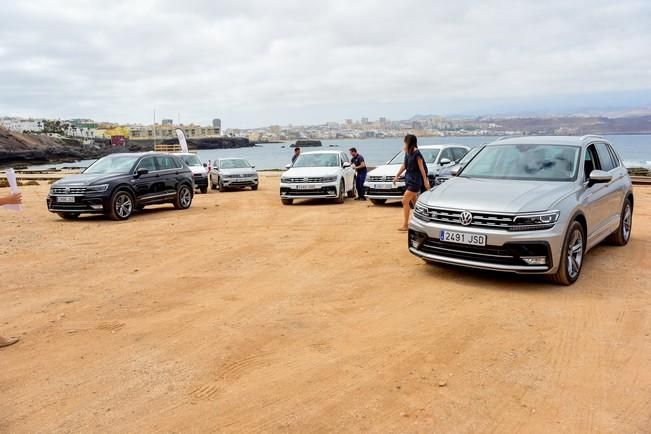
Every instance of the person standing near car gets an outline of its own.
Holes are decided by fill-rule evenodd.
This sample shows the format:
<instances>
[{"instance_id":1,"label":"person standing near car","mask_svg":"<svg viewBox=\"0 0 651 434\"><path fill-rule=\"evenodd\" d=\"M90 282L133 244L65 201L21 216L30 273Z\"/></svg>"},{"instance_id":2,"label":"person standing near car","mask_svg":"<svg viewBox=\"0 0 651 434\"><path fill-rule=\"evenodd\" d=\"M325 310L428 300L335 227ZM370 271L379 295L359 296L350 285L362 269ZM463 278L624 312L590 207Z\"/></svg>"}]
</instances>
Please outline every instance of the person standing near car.
<instances>
[{"instance_id":1,"label":"person standing near car","mask_svg":"<svg viewBox=\"0 0 651 434\"><path fill-rule=\"evenodd\" d=\"M301 149L300 147L296 147L294 150L294 154L292 158L292 167L300 155L301 153Z\"/></svg>"},{"instance_id":2,"label":"person standing near car","mask_svg":"<svg viewBox=\"0 0 651 434\"><path fill-rule=\"evenodd\" d=\"M404 139L403 149L405 153L404 161L394 179L394 183L397 183L403 172L405 173L405 179L406 189L402 201L404 216L403 224L399 230L404 232L408 230L409 219L411 210L415 204L419 194L423 191L429 190L430 186L425 161L417 146L417 137L409 133Z\"/></svg>"},{"instance_id":3,"label":"person standing near car","mask_svg":"<svg viewBox=\"0 0 651 434\"><path fill-rule=\"evenodd\" d=\"M365 201L366 199L364 189L364 185L366 178L367 172L367 168L364 157L358 153L357 149L353 147L349 149L352 158L351 161L354 168L356 172L355 183L356 181L356 188L358 196L356 200Z\"/></svg>"},{"instance_id":4,"label":"person standing near car","mask_svg":"<svg viewBox=\"0 0 651 434\"><path fill-rule=\"evenodd\" d=\"M21 193L15 193L5 197L0 197L0 206L9 205L20 205L22 202L22 197ZM15 337L6 338L0 335L0 348L7 347L16 343L19 341L19 338Z\"/></svg>"}]
</instances>

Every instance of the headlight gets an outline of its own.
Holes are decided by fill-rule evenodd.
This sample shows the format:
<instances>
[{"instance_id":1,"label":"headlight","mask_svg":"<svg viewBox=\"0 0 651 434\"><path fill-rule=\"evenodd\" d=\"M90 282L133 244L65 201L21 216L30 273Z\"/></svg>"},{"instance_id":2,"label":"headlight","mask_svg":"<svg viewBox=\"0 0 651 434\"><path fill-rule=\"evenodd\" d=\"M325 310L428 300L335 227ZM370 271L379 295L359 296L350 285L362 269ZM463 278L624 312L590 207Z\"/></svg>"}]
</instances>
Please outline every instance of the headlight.
<instances>
[{"instance_id":1,"label":"headlight","mask_svg":"<svg viewBox=\"0 0 651 434\"><path fill-rule=\"evenodd\" d=\"M284 183L290 183L288 178L281 178L281 181L279 182Z\"/></svg>"},{"instance_id":2,"label":"headlight","mask_svg":"<svg viewBox=\"0 0 651 434\"><path fill-rule=\"evenodd\" d=\"M109 186L108 184L104 184L100 185L88 186L86 189L87 192L104 192L108 190Z\"/></svg>"},{"instance_id":3,"label":"headlight","mask_svg":"<svg viewBox=\"0 0 651 434\"><path fill-rule=\"evenodd\" d=\"M560 211L552 211L550 212L535 214L519 215L514 218L513 223L514 225L513 230L524 230L547 229L553 227L558 220L560 215Z\"/></svg>"},{"instance_id":4,"label":"headlight","mask_svg":"<svg viewBox=\"0 0 651 434\"><path fill-rule=\"evenodd\" d=\"M425 205L420 202L417 202L414 208L414 216L421 219L422 220L428 220L430 216L429 214L429 210Z\"/></svg>"},{"instance_id":5,"label":"headlight","mask_svg":"<svg viewBox=\"0 0 651 434\"><path fill-rule=\"evenodd\" d=\"M333 182L337 181L337 176L331 176L327 177L323 177L322 179L322 182L326 183Z\"/></svg>"}]
</instances>

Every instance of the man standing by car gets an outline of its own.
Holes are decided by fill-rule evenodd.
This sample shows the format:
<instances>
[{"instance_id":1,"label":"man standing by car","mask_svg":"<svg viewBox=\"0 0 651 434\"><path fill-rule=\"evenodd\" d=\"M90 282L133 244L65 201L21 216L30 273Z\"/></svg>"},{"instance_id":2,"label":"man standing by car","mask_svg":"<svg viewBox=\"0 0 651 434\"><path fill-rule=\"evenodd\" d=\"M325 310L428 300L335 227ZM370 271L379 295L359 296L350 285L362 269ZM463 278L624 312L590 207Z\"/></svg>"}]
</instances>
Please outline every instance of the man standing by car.
<instances>
[{"instance_id":1,"label":"man standing by car","mask_svg":"<svg viewBox=\"0 0 651 434\"><path fill-rule=\"evenodd\" d=\"M300 155L301 151L301 149L300 147L296 147L294 150L294 154L292 158L292 165L294 165L294 164Z\"/></svg>"},{"instance_id":2,"label":"man standing by car","mask_svg":"<svg viewBox=\"0 0 651 434\"><path fill-rule=\"evenodd\" d=\"M357 152L355 147L349 149L352 158L351 160L353 167L356 171L356 188L358 196L357 200L365 201L366 199L364 189L364 185L367 173L367 167L363 156Z\"/></svg>"},{"instance_id":3,"label":"man standing by car","mask_svg":"<svg viewBox=\"0 0 651 434\"><path fill-rule=\"evenodd\" d=\"M20 205L22 202L22 197L21 193L15 193L5 197L0 197L0 207L6 205ZM0 348L9 346L14 344L19 341L19 338L15 337L6 338L0 335Z\"/></svg>"}]
</instances>

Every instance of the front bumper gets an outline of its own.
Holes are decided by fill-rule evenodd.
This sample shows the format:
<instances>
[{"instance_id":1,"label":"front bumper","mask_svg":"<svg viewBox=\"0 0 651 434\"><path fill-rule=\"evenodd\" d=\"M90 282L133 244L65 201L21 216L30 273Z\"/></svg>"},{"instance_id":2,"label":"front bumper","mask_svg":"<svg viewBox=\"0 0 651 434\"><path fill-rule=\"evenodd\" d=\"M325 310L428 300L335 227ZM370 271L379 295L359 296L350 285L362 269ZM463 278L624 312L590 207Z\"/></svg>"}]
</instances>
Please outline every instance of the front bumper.
<instances>
[{"instance_id":1,"label":"front bumper","mask_svg":"<svg viewBox=\"0 0 651 434\"><path fill-rule=\"evenodd\" d=\"M280 183L280 196L284 199L307 199L330 198L338 198L338 182L333 182L331 183L321 183L299 184L290 184Z\"/></svg>"},{"instance_id":2,"label":"front bumper","mask_svg":"<svg viewBox=\"0 0 651 434\"><path fill-rule=\"evenodd\" d=\"M208 177L206 176L194 175L193 178L195 187L198 188L204 187L208 187Z\"/></svg>"},{"instance_id":3,"label":"front bumper","mask_svg":"<svg viewBox=\"0 0 651 434\"><path fill-rule=\"evenodd\" d=\"M55 213L73 213L96 214L103 214L110 210L110 197L106 197L99 195L58 195L48 194L46 200L48 211ZM59 202L58 197L74 197L74 202Z\"/></svg>"},{"instance_id":4,"label":"front bumper","mask_svg":"<svg viewBox=\"0 0 651 434\"><path fill-rule=\"evenodd\" d=\"M402 199L406 190L405 182L400 182L395 185L385 182L365 182L364 184L365 196L370 199L388 200L395 199Z\"/></svg>"},{"instance_id":5,"label":"front bumper","mask_svg":"<svg viewBox=\"0 0 651 434\"><path fill-rule=\"evenodd\" d=\"M221 182L225 187L236 188L240 188L256 186L258 185L259 181L258 177L252 178L226 178L222 177Z\"/></svg>"},{"instance_id":6,"label":"front bumper","mask_svg":"<svg viewBox=\"0 0 651 434\"><path fill-rule=\"evenodd\" d=\"M416 218L412 218L409 227L408 248L411 253L429 262L436 262L473 268L505 272L543 274L555 273L559 263L564 237L564 233L558 224L552 229L544 230L517 232L511 232L503 230L460 226L428 222L424 222ZM478 247L440 241L440 234L443 230L472 234L486 235L486 246ZM543 256L547 258L545 265L528 265L521 257Z\"/></svg>"}]
</instances>

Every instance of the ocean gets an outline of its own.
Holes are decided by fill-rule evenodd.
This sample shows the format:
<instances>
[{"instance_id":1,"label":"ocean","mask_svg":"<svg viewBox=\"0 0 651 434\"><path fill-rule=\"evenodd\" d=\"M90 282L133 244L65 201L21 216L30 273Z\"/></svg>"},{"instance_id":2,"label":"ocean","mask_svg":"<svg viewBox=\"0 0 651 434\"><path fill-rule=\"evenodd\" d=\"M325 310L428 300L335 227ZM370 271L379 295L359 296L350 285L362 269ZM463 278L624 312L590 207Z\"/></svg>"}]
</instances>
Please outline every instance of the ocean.
<instances>
[{"instance_id":1,"label":"ocean","mask_svg":"<svg viewBox=\"0 0 651 434\"><path fill-rule=\"evenodd\" d=\"M203 162L220 158L237 157L246 158L259 170L282 169L290 162L294 150L290 147L291 143L281 143L279 144L265 144L249 148L202 150L196 151ZM363 155L370 166L384 164L402 149L402 141L399 137L398 138L372 139L356 140L352 139L338 140L324 140L322 148L305 148L306 151L321 149L337 149L346 151L353 146ZM627 167L642 167L651 168L651 135L613 135L604 137L611 142L624 161ZM471 147L490 142L498 137L481 136L483 137L429 137L419 138L419 145L446 143L454 143L466 145ZM46 168L76 165L83 167L89 165L93 160L58 164L36 166L32 168Z\"/></svg>"}]
</instances>

